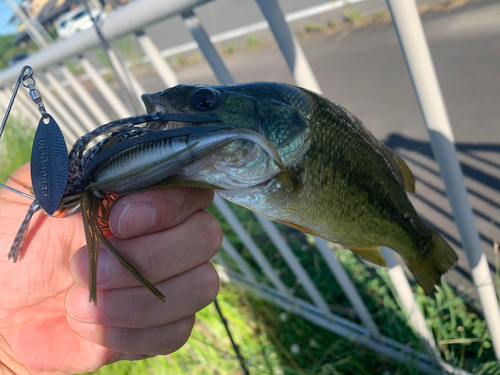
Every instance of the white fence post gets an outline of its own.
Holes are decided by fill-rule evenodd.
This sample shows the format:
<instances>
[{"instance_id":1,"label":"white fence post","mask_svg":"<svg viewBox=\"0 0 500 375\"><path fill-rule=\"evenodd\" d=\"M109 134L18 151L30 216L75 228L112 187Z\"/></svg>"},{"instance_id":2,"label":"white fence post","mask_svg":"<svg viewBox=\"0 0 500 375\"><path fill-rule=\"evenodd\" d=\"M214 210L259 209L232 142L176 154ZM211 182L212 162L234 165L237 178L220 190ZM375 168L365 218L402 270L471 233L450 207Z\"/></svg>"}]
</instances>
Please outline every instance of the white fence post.
<instances>
[{"instance_id":1,"label":"white fence post","mask_svg":"<svg viewBox=\"0 0 500 375\"><path fill-rule=\"evenodd\" d=\"M278 250L283 258L307 293L311 299L321 312L326 315L331 315L331 311L328 305L319 292L309 276L288 245L281 234L273 223L268 219L260 215L256 214L253 216L255 216Z\"/></svg>"},{"instance_id":2,"label":"white fence post","mask_svg":"<svg viewBox=\"0 0 500 375\"><path fill-rule=\"evenodd\" d=\"M287 23L277 0L256 0L262 12L266 18L285 59L297 85L311 90L321 94L322 92L320 87L300 45L295 37L292 33Z\"/></svg>"},{"instance_id":3,"label":"white fence post","mask_svg":"<svg viewBox=\"0 0 500 375\"><path fill-rule=\"evenodd\" d=\"M170 66L161 55L160 51L158 49L149 36L144 31L136 32L137 39L143 51L155 69L160 78L166 87L170 87L178 85L179 83L177 76L173 70Z\"/></svg>"},{"instance_id":4,"label":"white fence post","mask_svg":"<svg viewBox=\"0 0 500 375\"><path fill-rule=\"evenodd\" d=\"M333 251L325 240L318 237L314 237L316 246L344 293L354 309L358 317L369 331L372 336L377 339L380 339L381 335L366 306L349 277L347 273L333 253Z\"/></svg>"},{"instance_id":5,"label":"white fence post","mask_svg":"<svg viewBox=\"0 0 500 375\"><path fill-rule=\"evenodd\" d=\"M193 11L190 11L182 14L185 23L199 47L202 51L206 59L210 65L220 83L225 84L229 84L234 83L234 79L220 57L200 22L199 18L195 15Z\"/></svg>"},{"instance_id":6,"label":"white fence post","mask_svg":"<svg viewBox=\"0 0 500 375\"><path fill-rule=\"evenodd\" d=\"M112 47L107 51L111 63L119 77L118 77L132 94L135 95L133 99L134 99L136 103L140 103L140 96L146 92L142 85L140 84L130 70L125 64L121 58L116 51Z\"/></svg>"},{"instance_id":7,"label":"white fence post","mask_svg":"<svg viewBox=\"0 0 500 375\"><path fill-rule=\"evenodd\" d=\"M62 103L49 89L40 79L37 79L36 84L40 92L42 92L44 102L46 102L46 108L48 113L51 114L55 111L60 118L58 122L67 142L72 143L85 132L81 125L69 112Z\"/></svg>"},{"instance_id":8,"label":"white fence post","mask_svg":"<svg viewBox=\"0 0 500 375\"><path fill-rule=\"evenodd\" d=\"M101 124L104 124L111 121L110 117L106 114L98 104L94 98L90 95L88 91L73 73L63 64L61 64L60 70L70 85L77 94L96 120Z\"/></svg>"},{"instance_id":9,"label":"white fence post","mask_svg":"<svg viewBox=\"0 0 500 375\"><path fill-rule=\"evenodd\" d=\"M40 115L37 110L35 114L33 110L37 107L33 104L30 106L28 102L28 98L21 94L23 93L18 93L17 100L18 98L19 102L15 103L13 109L20 113L21 115L27 117L24 119L31 122L31 127L36 127L40 118ZM8 90L4 88L4 89L0 90L0 98L3 102L2 105L6 110L9 102L12 95L12 91Z\"/></svg>"},{"instance_id":10,"label":"white fence post","mask_svg":"<svg viewBox=\"0 0 500 375\"><path fill-rule=\"evenodd\" d=\"M227 240L226 236L223 236L223 240L222 247L226 253L236 261L240 269L247 279L252 283L257 284L257 280L253 274L251 268L248 264L229 241Z\"/></svg>"},{"instance_id":11,"label":"white fence post","mask_svg":"<svg viewBox=\"0 0 500 375\"><path fill-rule=\"evenodd\" d=\"M497 359L500 361L500 309L486 258L482 251L478 233L468 198L455 148L453 134L421 22L415 1L386 0L387 2L400 43L429 136L433 152L437 161L450 203L455 221L459 230L463 248L465 252L483 309Z\"/></svg>"},{"instance_id":12,"label":"white fence post","mask_svg":"<svg viewBox=\"0 0 500 375\"><path fill-rule=\"evenodd\" d=\"M287 287L279 277L261 251L250 236L245 230L225 201L221 197L216 194L214 199L214 203L220 213L224 216L235 232L238 235L254 258L257 263L261 268L264 273L275 287L284 294L289 295L289 292Z\"/></svg>"},{"instance_id":13,"label":"white fence post","mask_svg":"<svg viewBox=\"0 0 500 375\"><path fill-rule=\"evenodd\" d=\"M66 103L69 108L78 119L80 123L84 124L84 131L89 132L93 130L96 126L96 125L91 118L82 108L70 94L61 84L52 73L47 71L45 75L47 79L50 84L59 95L60 98Z\"/></svg>"},{"instance_id":14,"label":"white fence post","mask_svg":"<svg viewBox=\"0 0 500 375\"><path fill-rule=\"evenodd\" d=\"M92 65L86 58L80 57L79 61L88 76L98 90L111 107L118 117L127 117L132 116L133 111L125 106L120 99Z\"/></svg>"}]
</instances>

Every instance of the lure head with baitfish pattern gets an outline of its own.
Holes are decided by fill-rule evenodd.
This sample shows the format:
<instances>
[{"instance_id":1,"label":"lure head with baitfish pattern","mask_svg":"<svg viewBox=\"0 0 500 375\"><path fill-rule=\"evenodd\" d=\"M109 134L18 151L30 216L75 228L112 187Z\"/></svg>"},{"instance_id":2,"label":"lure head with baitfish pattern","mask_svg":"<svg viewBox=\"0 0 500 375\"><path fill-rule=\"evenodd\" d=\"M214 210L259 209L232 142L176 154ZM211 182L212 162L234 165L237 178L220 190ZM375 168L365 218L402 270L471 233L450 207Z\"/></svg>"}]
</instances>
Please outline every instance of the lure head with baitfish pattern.
<instances>
[{"instance_id":1,"label":"lure head with baitfish pattern","mask_svg":"<svg viewBox=\"0 0 500 375\"><path fill-rule=\"evenodd\" d=\"M50 216L61 218L81 212L82 216L90 259L89 274L90 299L97 303L97 263L99 248L101 243L145 286L158 298L163 301L165 297L150 281L145 278L137 267L126 258L109 242L103 232L109 228L108 215L114 201L122 195L151 188L167 186L197 186L211 188L218 188L210 184L168 179L185 166L236 139L250 138L256 142L266 142L244 132L229 132L226 125L220 125L217 118L200 115L158 112L117 120L101 126L77 140L67 155L62 149L59 135L54 136L51 116L37 134L32 155L33 187L36 197L19 229L8 256L16 262L21 251L31 217L41 208ZM58 160L68 165L61 194L63 168L55 168ZM279 165L279 155L268 145L263 145ZM172 129L171 123L179 124L184 123L190 126ZM104 136L96 145L88 147L93 140ZM37 198L46 195L51 199ZM126 184L130 180L134 180L134 184Z\"/></svg>"}]
</instances>

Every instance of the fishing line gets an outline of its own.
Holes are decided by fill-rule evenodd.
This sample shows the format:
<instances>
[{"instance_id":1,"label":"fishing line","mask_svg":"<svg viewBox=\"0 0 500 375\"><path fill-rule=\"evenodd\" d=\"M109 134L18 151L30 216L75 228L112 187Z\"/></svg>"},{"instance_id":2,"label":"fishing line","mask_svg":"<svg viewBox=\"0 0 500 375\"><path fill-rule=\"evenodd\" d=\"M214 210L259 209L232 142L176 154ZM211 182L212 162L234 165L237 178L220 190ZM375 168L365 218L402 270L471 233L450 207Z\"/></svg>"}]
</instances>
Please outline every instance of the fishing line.
<instances>
[{"instance_id":1,"label":"fishing line","mask_svg":"<svg viewBox=\"0 0 500 375\"><path fill-rule=\"evenodd\" d=\"M128 108L135 108L131 100L132 95L123 82L120 77L109 55L109 49L112 48L106 40L103 35L101 31L100 26L95 18L92 14L89 6L87 0L80 1L83 3L93 23L95 29L102 48L105 55L109 63L119 87L120 92L123 100ZM125 73L126 71L122 63L122 68ZM118 59L120 64L120 59Z\"/></svg>"},{"instance_id":2,"label":"fishing line","mask_svg":"<svg viewBox=\"0 0 500 375\"><path fill-rule=\"evenodd\" d=\"M240 352L239 347L235 342L233 338L226 320L222 312L218 303L217 299L215 299L213 303L218 313L227 333L231 342L233 348L235 352L239 362L244 375L248 375L250 374L244 362L244 360Z\"/></svg>"}]
</instances>

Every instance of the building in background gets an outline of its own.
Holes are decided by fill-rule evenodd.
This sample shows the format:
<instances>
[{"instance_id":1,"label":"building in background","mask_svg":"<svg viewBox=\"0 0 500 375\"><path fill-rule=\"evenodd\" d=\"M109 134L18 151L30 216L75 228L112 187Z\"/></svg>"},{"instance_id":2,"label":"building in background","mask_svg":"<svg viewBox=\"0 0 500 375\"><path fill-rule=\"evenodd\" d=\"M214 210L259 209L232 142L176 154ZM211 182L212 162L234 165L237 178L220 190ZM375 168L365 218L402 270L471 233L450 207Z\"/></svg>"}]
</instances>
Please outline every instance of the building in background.
<instances>
[{"instance_id":1,"label":"building in background","mask_svg":"<svg viewBox=\"0 0 500 375\"><path fill-rule=\"evenodd\" d=\"M37 21L47 30L51 30L55 25L58 18L78 7L81 6L81 0L26 0L22 2L20 7L27 16L32 19ZM17 44L28 41L30 37L26 31L23 23L21 22L17 27L19 32L13 43ZM96 0L88 0L89 7L93 9L97 9L101 10L103 7L103 2ZM82 30L84 28L78 28L74 31Z\"/></svg>"}]
</instances>

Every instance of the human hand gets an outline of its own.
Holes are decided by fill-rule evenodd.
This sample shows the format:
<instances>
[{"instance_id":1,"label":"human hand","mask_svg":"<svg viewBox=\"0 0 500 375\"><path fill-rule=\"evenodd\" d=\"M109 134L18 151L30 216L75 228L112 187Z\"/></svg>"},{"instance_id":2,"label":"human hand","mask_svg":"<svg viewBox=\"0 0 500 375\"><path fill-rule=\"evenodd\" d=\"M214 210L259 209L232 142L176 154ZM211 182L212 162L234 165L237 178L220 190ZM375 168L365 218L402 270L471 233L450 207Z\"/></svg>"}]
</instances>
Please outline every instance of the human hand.
<instances>
[{"instance_id":1,"label":"human hand","mask_svg":"<svg viewBox=\"0 0 500 375\"><path fill-rule=\"evenodd\" d=\"M173 352L182 346L189 337L195 319L194 314L213 301L218 291L219 283L217 273L209 261L221 246L222 232L219 224L213 216L203 210L211 204L214 191L194 188L168 188L127 195L115 204L110 215L110 228L115 235L109 238L116 248L132 261L143 273L166 297L166 303L161 302L144 287L105 249L101 247L98 269L98 306L89 301L88 282L88 258L81 215L60 219L37 214L33 217L20 259L17 263L7 260L7 253L31 201L7 190L0 191L0 250L4 255L0 254L0 373L62 374L91 372L106 364L121 360L134 360ZM30 184L29 165L23 165L6 184L21 190Z\"/></svg>"}]
</instances>

